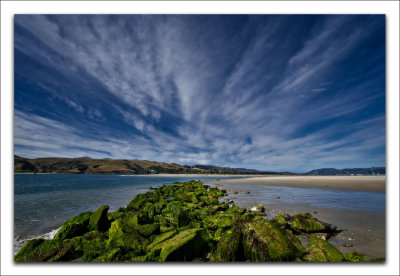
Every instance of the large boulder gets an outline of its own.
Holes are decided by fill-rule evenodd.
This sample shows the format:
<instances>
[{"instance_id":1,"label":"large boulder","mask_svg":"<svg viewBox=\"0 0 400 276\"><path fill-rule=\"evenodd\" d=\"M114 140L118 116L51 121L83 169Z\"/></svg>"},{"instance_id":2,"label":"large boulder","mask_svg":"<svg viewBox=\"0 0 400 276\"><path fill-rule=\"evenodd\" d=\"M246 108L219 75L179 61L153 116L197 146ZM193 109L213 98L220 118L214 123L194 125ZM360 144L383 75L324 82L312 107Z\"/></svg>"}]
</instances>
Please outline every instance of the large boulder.
<instances>
[{"instance_id":1,"label":"large boulder","mask_svg":"<svg viewBox=\"0 0 400 276\"><path fill-rule=\"evenodd\" d=\"M258 219L244 224L242 229L244 254L247 260L254 262L279 261L293 261L301 257L303 253L303 249L298 239L289 231L282 230L279 224L262 219Z\"/></svg>"},{"instance_id":2,"label":"large boulder","mask_svg":"<svg viewBox=\"0 0 400 276\"><path fill-rule=\"evenodd\" d=\"M74 260L80 256L81 252L76 250L75 251L76 247L79 242L80 237L72 239L67 239L63 241L50 240L38 239L34 239L30 241L22 247L20 251L15 255L14 260L17 262L46 262L69 261Z\"/></svg>"},{"instance_id":3,"label":"large boulder","mask_svg":"<svg viewBox=\"0 0 400 276\"><path fill-rule=\"evenodd\" d=\"M168 261L190 261L197 257L201 257L207 250L208 247L207 242L207 238L205 233L203 229L191 229L185 230L165 241L160 243L152 248L151 252L159 252L158 260L163 262Z\"/></svg>"},{"instance_id":4,"label":"large boulder","mask_svg":"<svg viewBox=\"0 0 400 276\"><path fill-rule=\"evenodd\" d=\"M80 215L73 217L69 219L65 222L57 233L54 238L54 240L60 241L82 235L89 231L88 225L92 214L92 212L84 212L86 213L81 213Z\"/></svg>"},{"instance_id":5,"label":"large boulder","mask_svg":"<svg viewBox=\"0 0 400 276\"><path fill-rule=\"evenodd\" d=\"M304 258L305 261L314 262L341 262L346 261L342 253L332 245L328 242L322 239L317 237L316 235L311 235L307 247L307 252Z\"/></svg>"},{"instance_id":6,"label":"large boulder","mask_svg":"<svg viewBox=\"0 0 400 276\"><path fill-rule=\"evenodd\" d=\"M107 231L110 226L110 222L109 221L107 215L109 208L108 204L100 207L90 216L89 226L89 230L94 231L92 230Z\"/></svg>"},{"instance_id":7,"label":"large boulder","mask_svg":"<svg viewBox=\"0 0 400 276\"><path fill-rule=\"evenodd\" d=\"M214 256L210 261L225 262L245 261L244 256L242 241L242 234L238 226L236 228L226 231L218 242L216 251Z\"/></svg>"},{"instance_id":8,"label":"large boulder","mask_svg":"<svg viewBox=\"0 0 400 276\"><path fill-rule=\"evenodd\" d=\"M83 255L81 259L81 262L88 262L93 261L97 258L102 255L106 252L106 239L107 237L105 233L100 232L96 230L96 231L89 232L84 235L81 239L79 244L76 249L83 251Z\"/></svg>"},{"instance_id":9,"label":"large boulder","mask_svg":"<svg viewBox=\"0 0 400 276\"><path fill-rule=\"evenodd\" d=\"M108 248L120 248L124 252L133 251L139 254L143 251L146 241L133 227L129 227L129 224L121 219L117 219L112 223L108 233L109 233Z\"/></svg>"},{"instance_id":10,"label":"large boulder","mask_svg":"<svg viewBox=\"0 0 400 276\"><path fill-rule=\"evenodd\" d=\"M303 213L305 214L298 214L294 216L293 217L291 224L292 229L302 232L309 232L307 233L314 232L321 232L326 231L327 227L325 223L313 217L312 216L312 215L308 213Z\"/></svg>"},{"instance_id":11,"label":"large boulder","mask_svg":"<svg viewBox=\"0 0 400 276\"><path fill-rule=\"evenodd\" d=\"M147 250L150 251L156 246L161 243L167 240L168 239L172 238L177 232L176 230L172 230L167 232L161 234L161 235L156 236L152 242L147 246Z\"/></svg>"}]
</instances>

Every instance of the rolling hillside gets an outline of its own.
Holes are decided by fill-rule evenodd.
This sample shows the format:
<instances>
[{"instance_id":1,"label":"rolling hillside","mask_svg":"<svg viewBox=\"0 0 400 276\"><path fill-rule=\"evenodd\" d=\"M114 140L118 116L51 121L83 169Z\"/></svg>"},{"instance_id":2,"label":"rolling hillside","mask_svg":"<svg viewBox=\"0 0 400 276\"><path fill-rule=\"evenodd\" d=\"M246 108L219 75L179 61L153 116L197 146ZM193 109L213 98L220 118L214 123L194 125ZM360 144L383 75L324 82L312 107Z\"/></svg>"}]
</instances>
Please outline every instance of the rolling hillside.
<instances>
[{"instance_id":1,"label":"rolling hillside","mask_svg":"<svg viewBox=\"0 0 400 276\"><path fill-rule=\"evenodd\" d=\"M129 160L123 159L119 160L113 159L93 159L85 157L79 158L45 158L29 159L14 155L14 173L21 173L35 172L42 173L79 173L100 174L104 173L108 174L112 173L119 174L142 174L163 173L196 174L206 174L211 172L207 170L182 166L174 163L166 163L141 160Z\"/></svg>"}]
</instances>

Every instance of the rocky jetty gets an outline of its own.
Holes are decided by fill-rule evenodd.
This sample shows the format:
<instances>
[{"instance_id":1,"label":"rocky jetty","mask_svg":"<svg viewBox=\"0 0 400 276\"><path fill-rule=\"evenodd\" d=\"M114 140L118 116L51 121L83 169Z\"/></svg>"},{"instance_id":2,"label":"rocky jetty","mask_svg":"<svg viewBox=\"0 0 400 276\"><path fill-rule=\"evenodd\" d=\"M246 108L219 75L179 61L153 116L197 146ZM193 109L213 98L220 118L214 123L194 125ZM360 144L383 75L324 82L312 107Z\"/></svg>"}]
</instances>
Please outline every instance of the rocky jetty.
<instances>
[{"instance_id":1,"label":"rocky jetty","mask_svg":"<svg viewBox=\"0 0 400 276\"><path fill-rule=\"evenodd\" d=\"M297 261L320 262L369 261L362 255L356 252L344 255L326 240L322 239L317 233L331 233L332 228L307 213L291 216L282 214L271 220L267 220L255 212L240 208L232 202L228 203L219 201L227 191L205 185L197 180L181 183L175 183L155 188L144 194L137 195L125 208L121 208L116 212L108 213L109 206L102 206L94 212L85 212L66 221L52 240L36 239L29 241L15 256L15 262L50 262L63 261L86 262L204 262L272 262ZM308 245L301 245L299 236L308 234Z\"/></svg>"}]
</instances>

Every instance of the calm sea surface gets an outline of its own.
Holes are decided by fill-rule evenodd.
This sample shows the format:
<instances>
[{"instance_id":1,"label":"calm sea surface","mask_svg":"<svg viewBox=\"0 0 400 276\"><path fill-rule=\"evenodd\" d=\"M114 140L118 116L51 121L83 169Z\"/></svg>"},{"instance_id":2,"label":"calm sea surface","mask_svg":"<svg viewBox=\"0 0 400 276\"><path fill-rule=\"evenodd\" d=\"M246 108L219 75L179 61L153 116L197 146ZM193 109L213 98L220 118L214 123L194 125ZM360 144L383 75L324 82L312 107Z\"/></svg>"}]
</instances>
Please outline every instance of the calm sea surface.
<instances>
[{"instance_id":1,"label":"calm sea surface","mask_svg":"<svg viewBox=\"0 0 400 276\"><path fill-rule=\"evenodd\" d=\"M125 207L137 194L147 192L149 187L156 187L165 184L170 184L175 181L198 180L206 181L227 178L232 179L236 177L203 177L134 175L86 175L56 174L40 174L36 175L28 174L14 174L14 250L17 251L26 241L35 237L51 238L64 221L71 217L86 211L93 211L102 205L106 204L110 206L110 211L114 211L121 207Z\"/></svg>"}]
</instances>

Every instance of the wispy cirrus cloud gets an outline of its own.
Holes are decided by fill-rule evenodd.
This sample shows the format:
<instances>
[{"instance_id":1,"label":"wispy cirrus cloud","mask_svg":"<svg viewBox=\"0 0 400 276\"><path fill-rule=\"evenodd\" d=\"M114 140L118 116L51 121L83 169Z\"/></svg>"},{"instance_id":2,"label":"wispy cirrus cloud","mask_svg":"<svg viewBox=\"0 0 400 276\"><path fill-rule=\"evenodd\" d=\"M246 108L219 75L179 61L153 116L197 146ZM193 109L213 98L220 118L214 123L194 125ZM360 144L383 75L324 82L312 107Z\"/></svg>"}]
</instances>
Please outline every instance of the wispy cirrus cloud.
<instances>
[{"instance_id":1,"label":"wispy cirrus cloud","mask_svg":"<svg viewBox=\"0 0 400 276\"><path fill-rule=\"evenodd\" d=\"M363 15L290 16L286 15L74 15L15 15L15 153L28 157L51 156L80 156L145 159L182 163L210 163L227 166L247 167L265 170L283 170L304 171L318 167L345 167L385 165L385 24L383 16Z\"/></svg>"}]
</instances>

